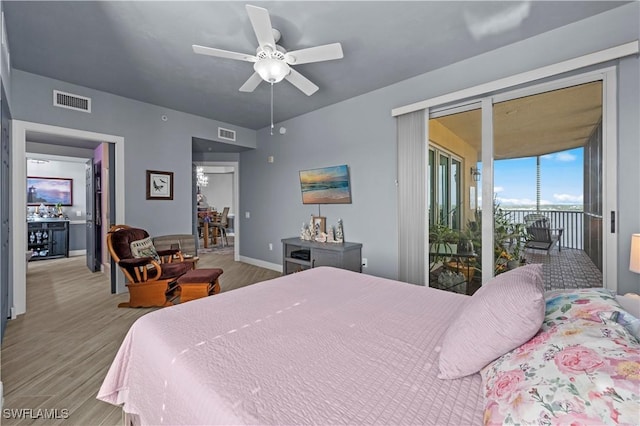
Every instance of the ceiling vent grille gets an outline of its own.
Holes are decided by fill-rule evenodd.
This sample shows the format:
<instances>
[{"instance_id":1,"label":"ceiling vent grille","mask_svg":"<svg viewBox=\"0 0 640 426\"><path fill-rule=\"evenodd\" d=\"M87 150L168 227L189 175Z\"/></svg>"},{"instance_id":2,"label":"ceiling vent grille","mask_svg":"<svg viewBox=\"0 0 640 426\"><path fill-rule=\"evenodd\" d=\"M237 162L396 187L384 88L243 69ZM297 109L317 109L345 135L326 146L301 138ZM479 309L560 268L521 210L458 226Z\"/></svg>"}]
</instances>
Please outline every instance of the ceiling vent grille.
<instances>
[{"instance_id":1,"label":"ceiling vent grille","mask_svg":"<svg viewBox=\"0 0 640 426\"><path fill-rule=\"evenodd\" d=\"M59 107L90 113L91 111L91 98L55 90L53 92L53 105Z\"/></svg>"},{"instance_id":2,"label":"ceiling vent grille","mask_svg":"<svg viewBox=\"0 0 640 426\"><path fill-rule=\"evenodd\" d=\"M231 141L236 141L236 131L219 127L218 128L218 138L223 139Z\"/></svg>"}]
</instances>

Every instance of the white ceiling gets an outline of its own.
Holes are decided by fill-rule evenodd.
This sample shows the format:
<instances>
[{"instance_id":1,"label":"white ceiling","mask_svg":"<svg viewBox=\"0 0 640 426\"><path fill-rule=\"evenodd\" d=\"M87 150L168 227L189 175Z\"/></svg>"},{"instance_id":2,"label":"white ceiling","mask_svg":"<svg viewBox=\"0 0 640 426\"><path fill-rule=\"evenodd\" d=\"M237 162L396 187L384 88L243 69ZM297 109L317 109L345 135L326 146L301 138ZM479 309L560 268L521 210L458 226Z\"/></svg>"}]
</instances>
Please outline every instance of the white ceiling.
<instances>
[{"instance_id":1,"label":"white ceiling","mask_svg":"<svg viewBox=\"0 0 640 426\"><path fill-rule=\"evenodd\" d=\"M57 2L3 1L13 68L253 129L265 127L269 122L269 86L263 83L252 93L238 92L239 88L253 72L251 63L194 55L190 45L195 44L254 54L257 42L242 2L131 2L121 1ZM294 67L321 88L309 98L284 80L275 86L275 122L281 121L530 37L619 6L627 2L599 1L514 1L510 2L376 1L339 1L329 2L280 1L251 3L269 9L273 26L281 31L283 47L292 50L335 42L342 42L344 59Z\"/></svg>"}]
</instances>

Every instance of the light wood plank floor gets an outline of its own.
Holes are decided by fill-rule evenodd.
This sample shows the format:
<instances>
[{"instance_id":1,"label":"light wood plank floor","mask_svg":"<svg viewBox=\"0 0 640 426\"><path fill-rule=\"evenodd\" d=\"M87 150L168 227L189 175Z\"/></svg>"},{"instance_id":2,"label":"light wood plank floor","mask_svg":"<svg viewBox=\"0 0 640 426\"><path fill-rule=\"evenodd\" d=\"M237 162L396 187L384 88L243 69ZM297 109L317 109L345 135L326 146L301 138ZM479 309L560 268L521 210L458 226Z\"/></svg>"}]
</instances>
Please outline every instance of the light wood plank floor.
<instances>
[{"instance_id":1,"label":"light wood plank floor","mask_svg":"<svg viewBox=\"0 0 640 426\"><path fill-rule=\"evenodd\" d=\"M5 409L32 409L35 416L36 409L68 410L68 419L2 419L3 425L122 425L121 409L95 399L102 381L128 329L135 320L154 309L117 308L118 303L128 300L127 294L111 295L108 277L101 273L92 273L86 268L84 256L74 258L29 262L27 274L27 313L8 323L2 344L1 357L1 374L4 387ZM232 255L205 253L200 256L199 268L212 267L222 268L224 272L220 279L222 293L281 275L277 272L234 261Z\"/></svg>"}]
</instances>

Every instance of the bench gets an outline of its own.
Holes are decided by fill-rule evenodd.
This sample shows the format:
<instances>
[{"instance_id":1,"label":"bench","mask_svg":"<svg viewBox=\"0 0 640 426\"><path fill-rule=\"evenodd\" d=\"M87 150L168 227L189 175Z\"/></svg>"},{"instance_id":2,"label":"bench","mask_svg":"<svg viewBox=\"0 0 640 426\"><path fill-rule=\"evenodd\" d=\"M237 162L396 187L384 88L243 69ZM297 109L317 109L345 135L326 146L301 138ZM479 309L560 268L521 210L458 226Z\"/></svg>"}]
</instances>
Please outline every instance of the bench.
<instances>
[{"instance_id":1,"label":"bench","mask_svg":"<svg viewBox=\"0 0 640 426\"><path fill-rule=\"evenodd\" d=\"M220 291L219 277L223 272L223 270L218 268L205 268L203 269L196 269L189 271L180 277L177 282L181 289L180 294L180 301L181 303L219 293Z\"/></svg>"}]
</instances>

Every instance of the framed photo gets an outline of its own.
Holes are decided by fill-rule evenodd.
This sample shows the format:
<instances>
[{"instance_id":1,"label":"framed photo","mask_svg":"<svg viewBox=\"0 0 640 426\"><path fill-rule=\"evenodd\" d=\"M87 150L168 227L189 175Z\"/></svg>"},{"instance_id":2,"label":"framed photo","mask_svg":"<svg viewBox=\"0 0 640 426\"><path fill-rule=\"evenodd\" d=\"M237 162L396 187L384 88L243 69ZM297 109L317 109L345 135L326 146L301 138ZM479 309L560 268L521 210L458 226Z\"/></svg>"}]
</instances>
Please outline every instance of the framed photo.
<instances>
[{"instance_id":1,"label":"framed photo","mask_svg":"<svg viewBox=\"0 0 640 426\"><path fill-rule=\"evenodd\" d=\"M146 200L173 200L173 172L156 171L152 170L147 170L146 175Z\"/></svg>"},{"instance_id":2,"label":"framed photo","mask_svg":"<svg viewBox=\"0 0 640 426\"><path fill-rule=\"evenodd\" d=\"M41 177L28 176L27 179L27 205L34 206L43 204L49 206L59 204L63 206L73 206L73 201L72 193L73 187L73 179L69 178Z\"/></svg>"},{"instance_id":3,"label":"framed photo","mask_svg":"<svg viewBox=\"0 0 640 426\"><path fill-rule=\"evenodd\" d=\"M314 236L318 236L322 233L326 233L326 217L320 216L313 216Z\"/></svg>"},{"instance_id":4,"label":"framed photo","mask_svg":"<svg viewBox=\"0 0 640 426\"><path fill-rule=\"evenodd\" d=\"M341 165L339 166L326 167L317 169L303 170L299 172L303 204L351 204L352 200L350 187L349 170L347 165Z\"/></svg>"}]
</instances>

